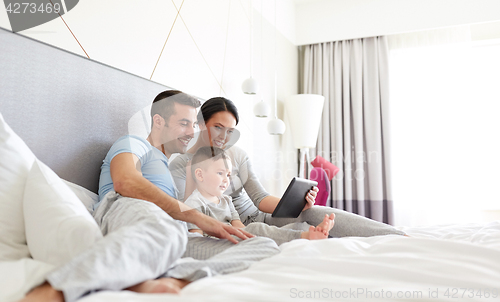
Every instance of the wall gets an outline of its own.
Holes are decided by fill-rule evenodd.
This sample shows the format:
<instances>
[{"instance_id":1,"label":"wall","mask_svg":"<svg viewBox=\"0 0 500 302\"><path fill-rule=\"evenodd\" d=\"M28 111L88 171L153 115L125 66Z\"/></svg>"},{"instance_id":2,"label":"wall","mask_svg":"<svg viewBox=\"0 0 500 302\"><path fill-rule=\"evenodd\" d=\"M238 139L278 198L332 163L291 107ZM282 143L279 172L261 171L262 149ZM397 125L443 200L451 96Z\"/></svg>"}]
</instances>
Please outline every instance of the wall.
<instances>
[{"instance_id":1,"label":"wall","mask_svg":"<svg viewBox=\"0 0 500 302\"><path fill-rule=\"evenodd\" d=\"M393 34L466 24L489 22L500 20L500 1L494 0L365 0L311 0L309 1L297 1L296 9L296 45L303 45L323 42Z\"/></svg>"},{"instance_id":2,"label":"wall","mask_svg":"<svg viewBox=\"0 0 500 302\"><path fill-rule=\"evenodd\" d=\"M181 17L176 21L154 74L152 80L206 99L221 95L229 98L236 103L241 116L238 128L242 134L238 145L246 150L254 160L256 169L262 176L264 186L273 194L282 194L289 179L284 179L282 172L287 165L295 168L295 164L276 160L281 149L291 145L286 136L269 136L266 129L267 121L254 117L252 111L254 103L263 98L270 106L274 98L274 74L276 57L278 70L278 84L279 116L283 118L283 101L288 95L297 93L297 49L291 40L294 36L291 13L293 9L289 1L278 1L278 32L275 40L274 6L265 0L263 7L265 18L261 19L260 1L254 1L254 21L253 74L261 82L261 93L257 97L242 94L241 84L250 74L250 2L246 0L192 0L186 1L174 0L178 8L182 5ZM66 22L85 50L92 59L149 79L176 16L176 11L172 1L151 0L147 1L131 1L115 0L100 1L96 0L82 1L72 10L63 16ZM85 54L60 18L19 33L83 56ZM0 8L0 26L10 29L6 11ZM277 181L267 175L278 173ZM277 48L275 57L275 43Z\"/></svg>"}]
</instances>

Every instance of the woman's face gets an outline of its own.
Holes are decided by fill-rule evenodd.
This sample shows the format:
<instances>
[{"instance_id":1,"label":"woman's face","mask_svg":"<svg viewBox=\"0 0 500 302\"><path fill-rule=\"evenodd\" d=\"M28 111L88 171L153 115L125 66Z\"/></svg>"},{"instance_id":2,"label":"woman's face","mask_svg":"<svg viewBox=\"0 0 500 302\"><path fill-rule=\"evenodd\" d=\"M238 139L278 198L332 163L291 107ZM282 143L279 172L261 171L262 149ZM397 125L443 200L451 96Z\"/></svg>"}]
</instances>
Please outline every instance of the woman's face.
<instances>
[{"instance_id":1,"label":"woman's face","mask_svg":"<svg viewBox=\"0 0 500 302\"><path fill-rule=\"evenodd\" d=\"M213 114L209 120L204 123L206 124L201 123L199 124L200 130L202 130L201 138L205 146L209 146L209 145L214 147L223 148L227 142L231 139L231 137L236 130L234 128L236 125L236 120L234 116L230 112L226 111L221 111Z\"/></svg>"}]
</instances>

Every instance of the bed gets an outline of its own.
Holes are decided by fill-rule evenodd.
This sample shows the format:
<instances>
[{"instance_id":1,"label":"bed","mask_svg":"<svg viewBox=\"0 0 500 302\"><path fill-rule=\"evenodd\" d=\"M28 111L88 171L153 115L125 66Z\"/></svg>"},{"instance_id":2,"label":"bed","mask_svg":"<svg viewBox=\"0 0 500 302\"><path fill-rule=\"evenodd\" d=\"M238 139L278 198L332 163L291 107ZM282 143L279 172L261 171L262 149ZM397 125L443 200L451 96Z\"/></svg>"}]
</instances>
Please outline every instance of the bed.
<instances>
[{"instance_id":1,"label":"bed","mask_svg":"<svg viewBox=\"0 0 500 302\"><path fill-rule=\"evenodd\" d=\"M185 287L180 295L140 294L124 291L118 292L104 291L81 298L85 302L108 301L282 301L295 300L418 301L422 300L443 301L500 301L500 221L485 224L451 225L416 228L399 227L411 237L387 236L364 238L356 237L315 241L297 240L281 245L281 253L255 264L248 270L234 274L202 279ZM147 120L148 104L158 92L169 88L161 85L5 30L0 29L0 113L6 123L31 150L38 160L45 164L68 184L87 210L95 203L100 163L114 140L132 130L142 129ZM31 287L42 282L44 277L55 266L37 259L25 248L21 257L4 258L0 263L0 301L14 301L22 297ZM9 219L20 213L4 213L0 213L0 219ZM17 220L0 231L15 231L12 226L21 223ZM4 167L8 165L5 158L0 158ZM28 195L34 192L23 192Z\"/></svg>"}]
</instances>

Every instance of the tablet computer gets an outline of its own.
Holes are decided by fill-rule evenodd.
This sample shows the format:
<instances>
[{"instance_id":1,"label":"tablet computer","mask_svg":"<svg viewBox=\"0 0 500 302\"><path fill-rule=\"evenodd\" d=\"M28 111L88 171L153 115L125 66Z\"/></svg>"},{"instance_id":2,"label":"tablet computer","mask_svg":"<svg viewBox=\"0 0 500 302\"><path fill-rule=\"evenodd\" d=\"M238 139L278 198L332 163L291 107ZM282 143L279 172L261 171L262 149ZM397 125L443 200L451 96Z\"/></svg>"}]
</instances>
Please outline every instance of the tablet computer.
<instances>
[{"instance_id":1,"label":"tablet computer","mask_svg":"<svg viewBox=\"0 0 500 302\"><path fill-rule=\"evenodd\" d=\"M307 194L312 188L318 184L317 182L302 178L294 177L291 181L288 187L282 197L280 201L272 214L272 217L276 217L297 218L300 214L307 202L305 198Z\"/></svg>"}]
</instances>

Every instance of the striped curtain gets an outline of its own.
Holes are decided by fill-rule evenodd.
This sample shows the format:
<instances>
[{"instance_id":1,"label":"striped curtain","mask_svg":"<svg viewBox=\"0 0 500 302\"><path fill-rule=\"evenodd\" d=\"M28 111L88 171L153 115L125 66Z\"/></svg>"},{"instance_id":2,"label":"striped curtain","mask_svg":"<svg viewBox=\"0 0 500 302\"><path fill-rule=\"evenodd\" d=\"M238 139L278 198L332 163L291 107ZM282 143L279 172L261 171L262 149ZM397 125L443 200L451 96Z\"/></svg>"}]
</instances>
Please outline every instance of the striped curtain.
<instances>
[{"instance_id":1,"label":"striped curtain","mask_svg":"<svg viewBox=\"0 0 500 302\"><path fill-rule=\"evenodd\" d=\"M388 112L389 101L388 64L389 52L386 36L359 39L322 43L301 47L300 66L301 93L311 93L325 96L325 104L316 149L311 150L311 158L320 155L340 168L340 171L332 181L332 191L328 205L382 222L392 224L393 218L391 187L389 122Z\"/></svg>"}]
</instances>

